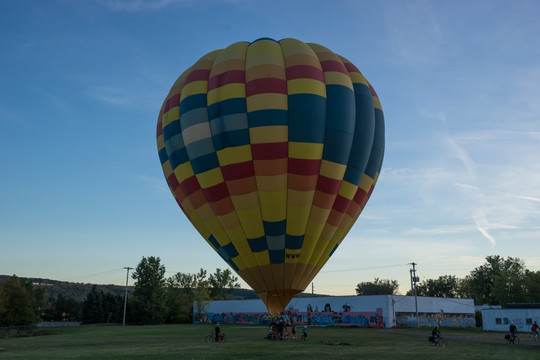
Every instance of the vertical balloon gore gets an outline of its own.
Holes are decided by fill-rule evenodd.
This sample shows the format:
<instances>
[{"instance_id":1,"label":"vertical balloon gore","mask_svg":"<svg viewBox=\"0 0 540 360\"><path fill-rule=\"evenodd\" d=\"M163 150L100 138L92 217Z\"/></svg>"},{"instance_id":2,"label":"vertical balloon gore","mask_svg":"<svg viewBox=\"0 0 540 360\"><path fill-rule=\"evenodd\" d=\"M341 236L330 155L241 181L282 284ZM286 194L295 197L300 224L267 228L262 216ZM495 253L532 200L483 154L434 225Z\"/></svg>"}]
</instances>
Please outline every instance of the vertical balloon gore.
<instances>
[{"instance_id":1,"label":"vertical balloon gore","mask_svg":"<svg viewBox=\"0 0 540 360\"><path fill-rule=\"evenodd\" d=\"M168 185L181 209L201 235L232 269L256 291L272 315L280 314L296 294L304 290L332 255L361 213L372 192L378 178L384 154L384 119L380 102L372 86L352 63L322 46L288 38L278 41L266 38L251 42L239 42L203 56L177 79L162 105L157 124L157 141L159 156Z\"/></svg>"}]
</instances>

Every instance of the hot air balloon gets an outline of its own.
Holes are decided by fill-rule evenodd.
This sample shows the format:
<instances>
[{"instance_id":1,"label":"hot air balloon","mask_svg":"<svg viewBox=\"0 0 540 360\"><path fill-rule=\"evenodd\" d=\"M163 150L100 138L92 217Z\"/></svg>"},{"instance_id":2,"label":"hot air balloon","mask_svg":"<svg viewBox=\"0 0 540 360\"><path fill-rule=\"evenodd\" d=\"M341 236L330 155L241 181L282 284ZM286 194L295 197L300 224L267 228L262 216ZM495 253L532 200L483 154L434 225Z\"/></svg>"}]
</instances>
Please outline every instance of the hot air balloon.
<instances>
[{"instance_id":1,"label":"hot air balloon","mask_svg":"<svg viewBox=\"0 0 540 360\"><path fill-rule=\"evenodd\" d=\"M320 45L289 38L278 41L264 37L253 42L237 42L225 48L208 53L181 74L172 87L160 110L157 126L157 141L159 156L168 185L181 209L201 235L231 268L257 293L272 315L280 314L296 294L303 291L332 255L359 216L371 194L379 176L384 152L384 119L380 102L373 87L350 61Z\"/></svg>"}]
</instances>

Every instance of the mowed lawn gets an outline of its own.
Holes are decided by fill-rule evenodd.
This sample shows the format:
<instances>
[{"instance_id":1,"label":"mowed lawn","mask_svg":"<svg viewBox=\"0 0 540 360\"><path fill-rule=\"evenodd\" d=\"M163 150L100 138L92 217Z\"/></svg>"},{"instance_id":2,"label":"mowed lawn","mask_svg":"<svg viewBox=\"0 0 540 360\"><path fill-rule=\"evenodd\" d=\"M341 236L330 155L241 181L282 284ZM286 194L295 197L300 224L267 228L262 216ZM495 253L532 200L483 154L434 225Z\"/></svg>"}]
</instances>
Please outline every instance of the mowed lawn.
<instances>
[{"instance_id":1,"label":"mowed lawn","mask_svg":"<svg viewBox=\"0 0 540 360\"><path fill-rule=\"evenodd\" d=\"M188 359L348 359L453 359L540 359L540 343L533 343L526 334L521 334L521 345L511 345L504 342L502 333L483 332L477 329L461 330L441 329L448 339L448 347L430 346L427 339L431 329L376 329L337 327L309 327L309 335L306 343L299 340L269 341L264 338L267 328L263 326L222 325L222 330L228 336L225 343L206 343L205 338L214 328L209 325L169 325L147 326L87 325L83 326L56 328L40 328L37 336L0 339L0 359Z\"/></svg>"}]
</instances>

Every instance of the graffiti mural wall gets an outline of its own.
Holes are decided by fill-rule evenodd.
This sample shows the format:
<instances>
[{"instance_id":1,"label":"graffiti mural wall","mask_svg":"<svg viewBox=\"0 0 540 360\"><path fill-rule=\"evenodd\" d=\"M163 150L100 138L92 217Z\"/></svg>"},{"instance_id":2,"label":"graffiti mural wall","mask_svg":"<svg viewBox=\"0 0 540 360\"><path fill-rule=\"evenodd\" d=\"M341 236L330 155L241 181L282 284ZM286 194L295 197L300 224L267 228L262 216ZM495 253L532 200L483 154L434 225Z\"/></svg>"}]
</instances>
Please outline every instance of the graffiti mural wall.
<instances>
[{"instance_id":1,"label":"graffiti mural wall","mask_svg":"<svg viewBox=\"0 0 540 360\"><path fill-rule=\"evenodd\" d=\"M377 327L403 327L416 326L415 314L418 308L419 326L432 326L436 324L443 326L460 327L475 326L474 303L473 299L457 299L418 297L395 295L373 295L369 296L339 296L301 297L293 298L282 315L285 321L298 325L340 326ZM275 318L269 315L263 302L259 299L244 299L240 300L217 300L209 303L205 312L201 315L194 313L194 318L199 322L234 324L270 324Z\"/></svg>"},{"instance_id":2,"label":"graffiti mural wall","mask_svg":"<svg viewBox=\"0 0 540 360\"><path fill-rule=\"evenodd\" d=\"M418 313L418 325L421 326L433 327L437 325L445 327L475 327L476 323L474 315L466 314L449 314L427 313ZM396 319L397 327L416 327L416 313L396 313Z\"/></svg>"},{"instance_id":3,"label":"graffiti mural wall","mask_svg":"<svg viewBox=\"0 0 540 360\"><path fill-rule=\"evenodd\" d=\"M289 309L282 315L283 321L296 325L340 326L385 327L382 315L382 308L378 308L375 312L314 312L302 312L297 309ZM204 322L228 324L259 324L270 325L276 318L265 312L257 313L207 313L204 318Z\"/></svg>"}]
</instances>

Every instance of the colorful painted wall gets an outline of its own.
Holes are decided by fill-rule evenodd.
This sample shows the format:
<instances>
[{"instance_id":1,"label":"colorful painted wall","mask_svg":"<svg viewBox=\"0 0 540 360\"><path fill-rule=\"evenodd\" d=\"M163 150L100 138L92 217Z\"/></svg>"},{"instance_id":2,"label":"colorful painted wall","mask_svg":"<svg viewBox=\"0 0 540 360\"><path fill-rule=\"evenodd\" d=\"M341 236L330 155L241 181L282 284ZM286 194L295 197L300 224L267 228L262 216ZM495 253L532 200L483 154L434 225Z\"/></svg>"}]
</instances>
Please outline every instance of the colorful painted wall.
<instances>
[{"instance_id":1,"label":"colorful painted wall","mask_svg":"<svg viewBox=\"0 0 540 360\"><path fill-rule=\"evenodd\" d=\"M296 325L341 326L379 327L385 327L382 314L382 308L379 308L374 312L301 312L297 309L289 309L282 315L283 321ZM200 322L230 324L261 324L270 325L275 318L266 312L250 313L207 313Z\"/></svg>"},{"instance_id":2,"label":"colorful painted wall","mask_svg":"<svg viewBox=\"0 0 540 360\"><path fill-rule=\"evenodd\" d=\"M476 323L474 315L468 314L456 314L434 313L418 313L418 322L419 326L433 327L436 325L447 327L475 327ZM396 319L397 327L416 327L416 313L395 313Z\"/></svg>"},{"instance_id":3,"label":"colorful painted wall","mask_svg":"<svg viewBox=\"0 0 540 360\"><path fill-rule=\"evenodd\" d=\"M286 320L291 320L295 325L300 325L382 327L407 327L416 326L415 309L418 308L420 326L431 326L438 324L442 326L463 327L475 326L474 309L474 301L470 299L458 299L423 297L415 298L411 296L391 295L374 295L372 296L341 296L307 297L294 298L288 305L283 315ZM194 319L198 319L202 322L208 322L234 324L270 324L273 318L269 315L263 302L259 299L249 299L245 300L223 300L210 302L205 313L200 316L194 312Z\"/></svg>"}]
</instances>

